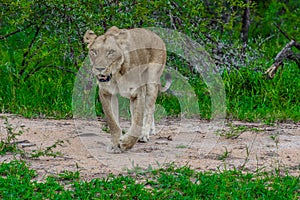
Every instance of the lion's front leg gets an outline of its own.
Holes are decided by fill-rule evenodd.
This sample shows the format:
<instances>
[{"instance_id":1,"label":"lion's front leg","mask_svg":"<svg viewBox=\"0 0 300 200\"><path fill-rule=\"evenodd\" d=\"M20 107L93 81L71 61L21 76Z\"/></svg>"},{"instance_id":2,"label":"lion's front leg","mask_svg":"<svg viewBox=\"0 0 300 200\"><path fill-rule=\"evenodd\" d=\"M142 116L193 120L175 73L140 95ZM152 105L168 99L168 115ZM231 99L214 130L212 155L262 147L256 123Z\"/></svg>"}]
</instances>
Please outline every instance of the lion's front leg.
<instances>
[{"instance_id":1,"label":"lion's front leg","mask_svg":"<svg viewBox=\"0 0 300 200\"><path fill-rule=\"evenodd\" d=\"M142 133L145 104L145 89L146 88L142 87L137 90L141 90L141 91L136 93L138 94L135 98L131 98L130 101L132 107L132 111L131 115L132 119L132 123L130 128L127 134L121 136L120 141L120 146L122 150L126 150L130 149L136 144Z\"/></svg>"},{"instance_id":2,"label":"lion's front leg","mask_svg":"<svg viewBox=\"0 0 300 200\"><path fill-rule=\"evenodd\" d=\"M120 148L119 147L119 141L121 134L122 131L119 125L118 121L118 112L117 114L118 108L118 104L116 101L116 99L117 97L108 93L102 92L104 91L99 90L99 95L101 100L102 106L102 108L106 117L107 121L112 137L112 146L109 146L107 150L111 153L120 153L122 152Z\"/></svg>"}]
</instances>

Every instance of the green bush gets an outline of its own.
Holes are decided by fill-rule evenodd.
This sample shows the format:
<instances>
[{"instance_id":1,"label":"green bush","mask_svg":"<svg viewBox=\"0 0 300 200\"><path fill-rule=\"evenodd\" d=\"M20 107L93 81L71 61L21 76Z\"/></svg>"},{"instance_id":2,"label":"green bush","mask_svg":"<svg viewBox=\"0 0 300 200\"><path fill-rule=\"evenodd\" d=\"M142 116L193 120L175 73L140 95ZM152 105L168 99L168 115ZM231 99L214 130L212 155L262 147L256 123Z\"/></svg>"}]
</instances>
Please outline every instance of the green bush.
<instances>
[{"instance_id":1,"label":"green bush","mask_svg":"<svg viewBox=\"0 0 300 200\"><path fill-rule=\"evenodd\" d=\"M263 71L272 64L272 60L288 41L273 24L280 26L291 38L298 39L299 27L295 26L299 21L299 2L295 0L287 2L267 1L253 1L247 5L244 0L237 0L210 2L193 0L186 2L164 0L154 1L141 0L137 1L64 1L60 0L48 1L35 0L31 1L20 0L12 2L6 1L1 2L1 16L0 45L1 58L0 65L0 106L1 112L22 114L27 117L52 117L61 118L72 117L72 94L75 75L86 57L87 49L81 38L87 29L92 29L100 35L110 27L115 25L121 28L146 27L160 27L174 29L185 34L204 47L215 62L221 74L225 71L223 75L227 99L227 116L231 118L253 121L263 118L270 121L279 120L299 120L299 74L299 70L293 63L287 64L285 70L273 80L264 80ZM207 119L211 118L210 107L210 98L206 86L197 73L192 70L191 64L184 61L177 55L170 55L167 66L172 66L188 79L197 94L201 117ZM244 9L250 7L251 19L248 44L245 49L241 38L241 28ZM160 97L158 103L164 106L169 115L177 115L181 112L177 100L173 95ZM101 114L101 107L97 101L97 114Z\"/></svg>"}]
</instances>

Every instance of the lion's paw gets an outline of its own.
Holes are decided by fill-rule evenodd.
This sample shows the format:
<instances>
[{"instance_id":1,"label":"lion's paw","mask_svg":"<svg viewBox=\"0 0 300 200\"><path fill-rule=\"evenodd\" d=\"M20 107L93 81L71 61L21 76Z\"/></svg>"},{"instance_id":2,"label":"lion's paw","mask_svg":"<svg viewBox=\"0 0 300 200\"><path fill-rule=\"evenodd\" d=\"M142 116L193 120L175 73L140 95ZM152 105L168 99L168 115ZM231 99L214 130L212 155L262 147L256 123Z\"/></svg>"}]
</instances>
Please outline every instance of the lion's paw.
<instances>
[{"instance_id":1,"label":"lion's paw","mask_svg":"<svg viewBox=\"0 0 300 200\"><path fill-rule=\"evenodd\" d=\"M154 126L153 128L150 129L150 131L149 135L156 135L156 131Z\"/></svg>"},{"instance_id":2,"label":"lion's paw","mask_svg":"<svg viewBox=\"0 0 300 200\"><path fill-rule=\"evenodd\" d=\"M143 142L146 143L150 140L149 135L145 135L139 138L139 142Z\"/></svg>"},{"instance_id":3,"label":"lion's paw","mask_svg":"<svg viewBox=\"0 0 300 200\"><path fill-rule=\"evenodd\" d=\"M131 149L134 145L135 144L137 143L138 139L138 137L131 136L127 134L126 134L122 136L121 136L120 140L119 145L122 151L123 150L127 150Z\"/></svg>"},{"instance_id":4,"label":"lion's paw","mask_svg":"<svg viewBox=\"0 0 300 200\"><path fill-rule=\"evenodd\" d=\"M123 152L119 147L115 146L108 146L106 150L107 153L118 154L122 153Z\"/></svg>"}]
</instances>

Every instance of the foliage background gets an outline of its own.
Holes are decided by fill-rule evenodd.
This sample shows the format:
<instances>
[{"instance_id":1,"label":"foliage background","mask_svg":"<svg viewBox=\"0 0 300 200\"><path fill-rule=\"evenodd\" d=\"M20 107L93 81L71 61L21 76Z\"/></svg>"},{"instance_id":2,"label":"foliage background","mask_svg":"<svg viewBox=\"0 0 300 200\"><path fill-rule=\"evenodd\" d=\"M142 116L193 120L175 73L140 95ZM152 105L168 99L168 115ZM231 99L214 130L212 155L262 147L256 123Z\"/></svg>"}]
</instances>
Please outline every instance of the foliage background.
<instances>
[{"instance_id":1,"label":"foliage background","mask_svg":"<svg viewBox=\"0 0 300 200\"><path fill-rule=\"evenodd\" d=\"M1 4L0 33L0 50L1 54L0 69L0 106L1 112L22 114L27 117L52 117L59 118L72 117L71 103L73 86L75 75L87 54L87 47L83 44L82 37L86 30L91 29L100 34L113 25L123 28L146 27L159 27L175 29L189 36L202 45L211 56L220 70L226 89L228 118L252 121L266 120L272 122L286 120L300 121L300 105L299 101L300 87L299 66L292 62L286 61L285 70L281 70L274 79L270 80L265 79L263 72L272 64L273 59L288 41L278 30L274 24L276 24L295 40L299 40L300 4L298 0L284 1L268 0L264 1L234 0L208 1L191 0L187 1L169 0L148 1L144 0L124 1L111 0L107 1L78 0L72 1L64 1L60 0L46 1L37 0L27 1L23 0L13 1L3 0ZM206 88L198 74L183 60L171 54L168 57L168 66L176 66L180 73L189 78L189 82L193 86L198 97L202 118L210 119L210 100ZM169 96L162 96L158 100L171 115L178 114L180 109L176 103L176 98ZM250 13L250 28L245 31L243 18L247 9ZM100 114L102 107L98 105ZM245 33L248 35L245 40Z\"/></svg>"}]
</instances>

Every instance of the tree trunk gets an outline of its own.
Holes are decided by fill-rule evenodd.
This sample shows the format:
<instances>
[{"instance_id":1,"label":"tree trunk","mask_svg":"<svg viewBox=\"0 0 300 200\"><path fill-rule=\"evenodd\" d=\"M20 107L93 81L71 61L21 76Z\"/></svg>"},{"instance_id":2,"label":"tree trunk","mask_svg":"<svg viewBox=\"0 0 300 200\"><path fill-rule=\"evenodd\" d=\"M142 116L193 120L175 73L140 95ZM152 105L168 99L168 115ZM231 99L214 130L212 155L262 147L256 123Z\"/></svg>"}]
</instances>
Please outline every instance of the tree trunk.
<instances>
[{"instance_id":1,"label":"tree trunk","mask_svg":"<svg viewBox=\"0 0 300 200\"><path fill-rule=\"evenodd\" d=\"M242 19L242 23L241 38L243 43L243 47L242 51L244 51L241 53L244 53L248 43L248 35L250 24L250 0L245 0L245 4L247 4L246 9L245 7Z\"/></svg>"}]
</instances>

